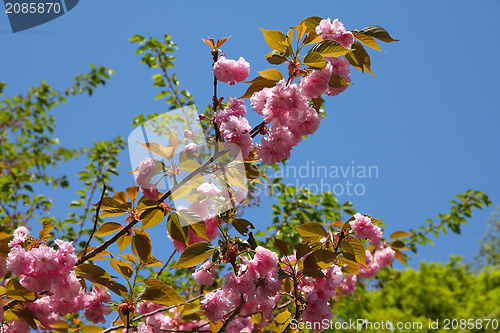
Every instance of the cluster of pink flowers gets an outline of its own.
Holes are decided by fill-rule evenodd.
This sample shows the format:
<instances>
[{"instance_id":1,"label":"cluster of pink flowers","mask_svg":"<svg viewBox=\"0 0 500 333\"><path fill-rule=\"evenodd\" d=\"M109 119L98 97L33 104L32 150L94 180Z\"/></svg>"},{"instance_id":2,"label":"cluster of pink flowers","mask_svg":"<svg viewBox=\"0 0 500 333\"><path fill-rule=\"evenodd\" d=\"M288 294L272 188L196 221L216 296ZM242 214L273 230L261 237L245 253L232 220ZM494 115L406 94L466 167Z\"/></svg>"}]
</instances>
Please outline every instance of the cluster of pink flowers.
<instances>
[{"instance_id":1,"label":"cluster of pink flowers","mask_svg":"<svg viewBox=\"0 0 500 333\"><path fill-rule=\"evenodd\" d=\"M257 146L257 155L264 163L269 164L276 163L290 157L290 153L293 147L301 141L303 136L312 134L318 129L322 116L313 108L309 106L308 98L304 93L302 88L296 84L291 84L287 85L282 79L274 88L265 88L258 92L254 93L250 99L252 107L257 113L263 116L266 123L273 123L266 137L262 138L261 144Z\"/></svg>"},{"instance_id":2,"label":"cluster of pink flowers","mask_svg":"<svg viewBox=\"0 0 500 333\"><path fill-rule=\"evenodd\" d=\"M14 239L9 245L14 245L8 255L6 262L6 266L12 273L21 277L19 282L30 291L39 292L45 291L44 296L31 303L26 302L25 307L36 315L43 327L48 328L59 321L59 316L77 312L85 309L85 317L94 323L100 322L105 323L104 315L111 313L112 309L102 303L111 301L111 296L105 291L104 287L93 290L89 295L85 294L74 270L77 259L72 243L60 240L55 241L59 248L57 251L43 244L31 248L27 251L24 247L24 242L29 232L28 228L22 227L14 232ZM6 332L24 331L17 327L23 323L9 322L4 328Z\"/></svg>"},{"instance_id":3,"label":"cluster of pink flowers","mask_svg":"<svg viewBox=\"0 0 500 333\"><path fill-rule=\"evenodd\" d=\"M350 49L354 41L354 37L352 33L346 30L342 23L337 19L332 22L329 17L328 19L323 19L318 25L315 30L324 40L332 40L336 41L341 44L346 48Z\"/></svg>"},{"instance_id":4,"label":"cluster of pink flowers","mask_svg":"<svg viewBox=\"0 0 500 333\"><path fill-rule=\"evenodd\" d=\"M340 286L340 290L343 295L350 295L355 289L356 284L357 280L357 275L353 274L347 274L343 279L341 284Z\"/></svg>"},{"instance_id":5,"label":"cluster of pink flowers","mask_svg":"<svg viewBox=\"0 0 500 333\"><path fill-rule=\"evenodd\" d=\"M204 183L200 185L199 185L197 189L197 191L201 194L203 194L209 196L214 197L220 194L222 192L221 191L216 185L209 183Z\"/></svg>"},{"instance_id":6,"label":"cluster of pink flowers","mask_svg":"<svg viewBox=\"0 0 500 333\"><path fill-rule=\"evenodd\" d=\"M203 285L210 285L213 283L213 279L215 274L215 266L212 266L212 262L210 261L206 261L203 265L192 274L193 276L195 281Z\"/></svg>"},{"instance_id":7,"label":"cluster of pink flowers","mask_svg":"<svg viewBox=\"0 0 500 333\"><path fill-rule=\"evenodd\" d=\"M226 274L224 283L222 288L205 295L201 303L205 314L210 321L222 321L224 317L232 308L236 307L243 301L244 303L240 312L242 317L237 319L233 324L228 326L228 332L251 332L255 327L246 317L258 312L262 313L262 324L269 322L274 320L273 312L279 297L277 293L281 288L281 282L279 278L277 268L278 258L276 253L262 247L258 246L253 260L242 256L238 269L238 275L233 272Z\"/></svg>"},{"instance_id":8,"label":"cluster of pink flowers","mask_svg":"<svg viewBox=\"0 0 500 333\"><path fill-rule=\"evenodd\" d=\"M375 253L375 262L382 268L391 265L395 258L395 252L391 247L387 247L381 250L377 250Z\"/></svg>"},{"instance_id":9,"label":"cluster of pink flowers","mask_svg":"<svg viewBox=\"0 0 500 333\"><path fill-rule=\"evenodd\" d=\"M354 216L354 220L350 222L351 229L355 232L355 237L359 239L367 239L370 244L377 248L379 248L381 244L381 240L382 232L380 228L376 226L371 222L371 218L363 215L357 212Z\"/></svg>"},{"instance_id":10,"label":"cluster of pink flowers","mask_svg":"<svg viewBox=\"0 0 500 333\"><path fill-rule=\"evenodd\" d=\"M229 105L222 110L217 110L215 117L215 122L219 128L221 136L225 141L224 145L226 149L230 150L230 156L235 157L239 155L240 151L242 158L246 158L253 149L252 142L254 141L250 135L251 127L245 117L246 113L246 108L243 100L230 97L228 99Z\"/></svg>"},{"instance_id":11,"label":"cluster of pink flowers","mask_svg":"<svg viewBox=\"0 0 500 333\"><path fill-rule=\"evenodd\" d=\"M342 280L342 272L339 266L335 265L322 271L326 277L322 278L306 277L299 282L299 287L304 294L306 302L306 306L302 314L302 319L307 322L315 323L316 322L320 323L325 319L332 318L332 313L329 307L329 301L336 293L336 289L341 286Z\"/></svg>"},{"instance_id":12,"label":"cluster of pink flowers","mask_svg":"<svg viewBox=\"0 0 500 333\"><path fill-rule=\"evenodd\" d=\"M337 74L341 76L347 83L351 83L350 72L349 68L350 64L346 57L325 57L325 59L329 61L329 63L332 67L332 74ZM329 86L326 94L329 96L336 96L345 91L348 87L348 85L344 85L340 87L333 87Z\"/></svg>"},{"instance_id":13,"label":"cluster of pink flowers","mask_svg":"<svg viewBox=\"0 0 500 333\"><path fill-rule=\"evenodd\" d=\"M213 68L213 72L216 77L219 81L233 85L237 82L241 82L245 80L249 75L250 67L249 63L245 61L244 57L240 57L238 61L227 59L222 55L215 63Z\"/></svg>"},{"instance_id":14,"label":"cluster of pink flowers","mask_svg":"<svg viewBox=\"0 0 500 333\"><path fill-rule=\"evenodd\" d=\"M156 185L151 183L152 173L155 166L155 163L153 159L149 157L147 157L140 161L138 168L137 167L138 174L136 178L136 182L141 189L145 196L152 200L158 200L158 189Z\"/></svg>"}]
</instances>

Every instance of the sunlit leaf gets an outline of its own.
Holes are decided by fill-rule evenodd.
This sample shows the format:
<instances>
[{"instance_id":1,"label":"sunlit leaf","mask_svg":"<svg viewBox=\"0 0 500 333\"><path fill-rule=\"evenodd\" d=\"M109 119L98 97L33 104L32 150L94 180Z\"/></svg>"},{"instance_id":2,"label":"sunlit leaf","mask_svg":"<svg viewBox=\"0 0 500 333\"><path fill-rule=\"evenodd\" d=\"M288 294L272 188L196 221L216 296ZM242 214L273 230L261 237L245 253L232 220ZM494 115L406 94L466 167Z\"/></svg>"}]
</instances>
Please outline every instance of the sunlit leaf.
<instances>
[{"instance_id":1,"label":"sunlit leaf","mask_svg":"<svg viewBox=\"0 0 500 333\"><path fill-rule=\"evenodd\" d=\"M286 48L281 42L285 41L287 37L285 34L279 31L275 30L267 30L260 28L264 35L266 42L272 50L277 50L281 52L285 52Z\"/></svg>"},{"instance_id":2,"label":"sunlit leaf","mask_svg":"<svg viewBox=\"0 0 500 333\"><path fill-rule=\"evenodd\" d=\"M273 68L270 68L263 71L258 71L258 74L265 79L270 80L277 82L283 79L283 77L282 73L278 70Z\"/></svg>"},{"instance_id":3,"label":"sunlit leaf","mask_svg":"<svg viewBox=\"0 0 500 333\"><path fill-rule=\"evenodd\" d=\"M191 245L184 250L176 264L171 268L187 268L195 266L201 263L210 257L216 248L211 244L207 242L200 242Z\"/></svg>"},{"instance_id":4,"label":"sunlit leaf","mask_svg":"<svg viewBox=\"0 0 500 333\"><path fill-rule=\"evenodd\" d=\"M324 59L322 55L318 53L313 51L309 51L305 58L303 60L304 64L314 69L323 69L327 65L327 61Z\"/></svg>"},{"instance_id":5,"label":"sunlit leaf","mask_svg":"<svg viewBox=\"0 0 500 333\"><path fill-rule=\"evenodd\" d=\"M325 230L323 226L318 223L314 222L308 222L301 225L295 227L301 236L306 237L327 237L328 235L327 231Z\"/></svg>"},{"instance_id":6,"label":"sunlit leaf","mask_svg":"<svg viewBox=\"0 0 500 333\"><path fill-rule=\"evenodd\" d=\"M102 224L95 233L96 236L103 236L111 234L119 230L123 227L120 223L114 222L106 222Z\"/></svg>"}]
</instances>

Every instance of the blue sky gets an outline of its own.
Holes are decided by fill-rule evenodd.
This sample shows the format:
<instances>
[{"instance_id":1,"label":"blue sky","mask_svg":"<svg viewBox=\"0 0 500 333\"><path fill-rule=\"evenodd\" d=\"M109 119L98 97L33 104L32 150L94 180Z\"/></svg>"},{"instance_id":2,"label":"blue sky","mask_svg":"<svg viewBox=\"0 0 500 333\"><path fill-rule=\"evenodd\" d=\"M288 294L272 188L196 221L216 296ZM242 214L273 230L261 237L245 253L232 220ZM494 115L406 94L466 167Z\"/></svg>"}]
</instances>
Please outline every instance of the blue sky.
<instances>
[{"instance_id":1,"label":"blue sky","mask_svg":"<svg viewBox=\"0 0 500 333\"><path fill-rule=\"evenodd\" d=\"M201 38L232 36L223 48L228 58L238 59L242 55L251 65L251 77L270 66L263 57L269 50L258 28L286 30L308 16L338 18L349 30L377 24L387 29L400 42L380 45L385 52L370 51L375 78L352 69L353 85L338 97L327 98L325 109L328 116L315 134L294 149L290 163L298 168L307 164L326 167L375 166L379 174L368 179L356 177L323 180L332 186L345 183L362 184L364 195L339 195L339 201L351 200L358 211L380 218L385 217L388 231L413 229L441 212L447 212L453 195L471 188L487 193L495 205L482 212L475 212L460 236L450 235L442 236L431 246L421 248L419 257L413 259L412 266L421 259L445 261L453 254L460 254L471 261L478 250L477 240L486 232L486 220L500 202L499 169L500 118L496 99L500 70L494 60L500 49L495 32L500 10L498 1L438 1L400 2L396 1L318 2L231 2L105 1L82 0L72 11L53 21L26 31L12 34L6 14L0 12L0 80L7 82L6 96L24 92L29 86L39 84L42 78L57 88L64 88L76 74L87 71L90 63L112 68L117 72L104 88L99 88L92 98L82 97L70 98L67 104L54 110L58 123L57 136L65 146L86 146L97 140L106 140L121 134L125 139L132 130L130 125L135 114L167 111L166 103L153 100L159 91L152 87L151 76L156 73L141 65L128 38L136 34L161 38L165 32L179 45L175 70L183 87L193 93L197 107L204 108L211 100L211 55ZM123 188L132 182L129 158L126 152L121 156L122 174L113 186ZM258 210L248 211L247 219L265 226L269 211L264 202ZM234 86L222 85L220 93L224 97L242 95L247 85L241 84ZM54 193L55 214L65 213L68 194ZM81 166L69 162L54 171L61 174L75 174ZM166 257L170 251L159 247L153 249L156 257ZM310 177L300 183L318 183L321 179ZM260 121L256 114L249 118L253 126Z\"/></svg>"}]
</instances>

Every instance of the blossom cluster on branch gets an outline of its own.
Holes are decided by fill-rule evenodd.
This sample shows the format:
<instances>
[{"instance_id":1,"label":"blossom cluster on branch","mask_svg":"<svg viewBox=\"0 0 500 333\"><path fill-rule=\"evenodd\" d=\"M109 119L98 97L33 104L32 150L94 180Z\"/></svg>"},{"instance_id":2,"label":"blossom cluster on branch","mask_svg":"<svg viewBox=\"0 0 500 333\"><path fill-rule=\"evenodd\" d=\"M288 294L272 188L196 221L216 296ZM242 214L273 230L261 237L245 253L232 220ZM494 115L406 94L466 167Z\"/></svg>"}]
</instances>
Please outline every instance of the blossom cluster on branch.
<instances>
[{"instance_id":1,"label":"blossom cluster on branch","mask_svg":"<svg viewBox=\"0 0 500 333\"><path fill-rule=\"evenodd\" d=\"M336 298L353 293L360 279L373 277L381 268L390 266L395 258L402 260L405 244L400 239L411 235L402 231L383 239L380 220L358 213L344 221L326 224L306 221L294 227L301 242L293 244L274 236L274 243L257 242L250 230L255 228L252 222L242 218L237 208L248 201L248 181L259 185L259 163L271 165L290 159L292 149L306 137L317 131L323 118L323 96L337 96L351 84L350 66L371 73L369 56L363 45L379 50L377 41L390 42L395 41L382 27L371 26L359 31L347 31L339 20L309 17L287 32L261 29L271 52L265 58L273 65L286 64L287 76L273 68L258 72L259 76L247 82L250 86L242 97L217 97L217 82L233 84L244 82L250 74L250 64L242 57L237 60L227 59L221 48L228 38L203 40L211 47L215 83L211 111L197 117L198 122L208 128L209 137L192 130L187 123L167 129L168 145L152 142L136 142L148 151L149 156L142 159L134 170L136 184L111 196L104 196L95 205L97 214L93 231L84 249L77 256L72 242L56 240L50 245L51 223L46 221L37 239L31 236L26 226L2 236L0 250L0 277L6 277L0 291L4 305L0 310L4 332L27 332L30 328L55 329L68 322L83 331L96 331L74 315L83 311L86 322L106 324L105 317L116 310L118 316L106 332L126 332L155 333L164 330L227 332L250 332L267 330L291 331L289 324L292 319L318 323L333 316L330 306ZM164 263L153 255L153 244L147 231L166 219L169 238L180 257L170 262L175 253ZM174 80L165 73L169 59L164 53L167 45L135 35L132 40L141 43L140 52L151 51L142 60L152 67L155 58L163 72L154 80L167 79L171 88ZM125 286L98 265L90 261L106 260L126 282ZM247 118L246 97L254 112L262 116L262 123L252 127ZM165 268L190 273L165 281L161 279ZM108 221L98 226L98 218L124 216L124 223ZM95 247L89 247L92 238L113 235ZM160 181L169 181L170 189L162 194ZM121 253L114 254L106 249L116 243ZM149 275L155 266L163 266L154 279ZM171 98L181 105L181 99L176 95ZM179 293L174 289L181 285L186 288ZM114 300L108 290L120 297Z\"/></svg>"}]
</instances>

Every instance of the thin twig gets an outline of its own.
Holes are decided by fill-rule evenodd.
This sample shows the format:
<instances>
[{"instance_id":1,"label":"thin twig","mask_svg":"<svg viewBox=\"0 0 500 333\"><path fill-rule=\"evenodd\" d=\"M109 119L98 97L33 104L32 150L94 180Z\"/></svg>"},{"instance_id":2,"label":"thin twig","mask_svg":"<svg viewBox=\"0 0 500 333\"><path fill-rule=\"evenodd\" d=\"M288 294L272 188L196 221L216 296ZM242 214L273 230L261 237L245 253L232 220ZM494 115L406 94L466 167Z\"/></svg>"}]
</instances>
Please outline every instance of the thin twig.
<instances>
[{"instance_id":1,"label":"thin twig","mask_svg":"<svg viewBox=\"0 0 500 333\"><path fill-rule=\"evenodd\" d=\"M177 305L172 305L174 306L168 306L160 308L148 313L144 314L132 319L132 323L138 321L143 318L148 317L160 312L167 311L173 308L177 307ZM124 327L123 323L122 325L113 326L108 328L108 329L102 331L99 333L107 333ZM187 303L191 303L203 297L205 295L200 295L185 302Z\"/></svg>"},{"instance_id":2,"label":"thin twig","mask_svg":"<svg viewBox=\"0 0 500 333\"><path fill-rule=\"evenodd\" d=\"M176 253L176 250L174 250L170 256L167 261L159 271L156 275L155 278L156 279L158 279L161 274L166 267L167 267L175 253Z\"/></svg>"},{"instance_id":3,"label":"thin twig","mask_svg":"<svg viewBox=\"0 0 500 333\"><path fill-rule=\"evenodd\" d=\"M96 209L96 213L95 217L94 226L91 234L88 240L84 249L82 257L84 257L86 253L91 240L95 232L96 232L99 215L99 213L103 198L106 191L106 186L104 183L103 188L103 190L101 196L101 198Z\"/></svg>"},{"instance_id":4,"label":"thin twig","mask_svg":"<svg viewBox=\"0 0 500 333\"><path fill-rule=\"evenodd\" d=\"M221 328L216 332L218 333L223 333L229 324L240 312L245 302L243 298L243 294L241 294L240 298L241 300L239 305L238 306L231 315L225 322Z\"/></svg>"},{"instance_id":5,"label":"thin twig","mask_svg":"<svg viewBox=\"0 0 500 333\"><path fill-rule=\"evenodd\" d=\"M135 219L130 222L122 229L114 235L109 239L88 253L79 258L74 266L82 265L81 264L105 250L119 238L128 232L135 225L141 221ZM163 202L173 193L180 187L186 183L204 170L209 165L216 159L223 155L228 151L225 150L216 154L215 154L197 169L191 173L174 186L162 196L159 200L160 203ZM146 216L154 210L159 209L159 204L158 206L149 208L147 209L141 214L140 219L144 218Z\"/></svg>"}]
</instances>

